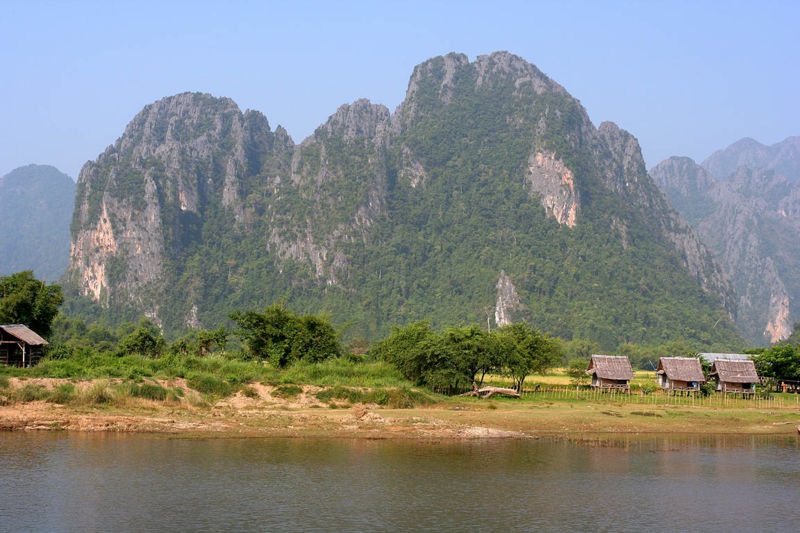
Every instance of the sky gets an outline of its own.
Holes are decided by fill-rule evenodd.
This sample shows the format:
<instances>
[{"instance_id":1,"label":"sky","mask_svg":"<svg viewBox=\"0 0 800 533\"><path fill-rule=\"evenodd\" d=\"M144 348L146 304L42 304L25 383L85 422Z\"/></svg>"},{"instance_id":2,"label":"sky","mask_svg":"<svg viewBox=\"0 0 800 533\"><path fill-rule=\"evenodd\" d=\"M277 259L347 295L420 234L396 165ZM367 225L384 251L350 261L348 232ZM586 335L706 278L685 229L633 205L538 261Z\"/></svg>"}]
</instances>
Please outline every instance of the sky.
<instances>
[{"instance_id":1,"label":"sky","mask_svg":"<svg viewBox=\"0 0 800 533\"><path fill-rule=\"evenodd\" d=\"M0 176L27 163L52 164L75 179L84 163L95 158L121 135L127 123L148 103L183 91L199 91L232 98L242 108L263 111L273 128L282 124L297 143L310 134L342 105L364 97L393 109L402 102L413 67L429 58L455 51L471 58L504 49L532 62L581 101L595 125L609 119L638 137L648 169L671 155L686 155L698 161L746 136L768 145L800 133L800 1L633 1L629 2L531 1L317 2L171 1L55 2L0 0Z\"/></svg>"}]
</instances>

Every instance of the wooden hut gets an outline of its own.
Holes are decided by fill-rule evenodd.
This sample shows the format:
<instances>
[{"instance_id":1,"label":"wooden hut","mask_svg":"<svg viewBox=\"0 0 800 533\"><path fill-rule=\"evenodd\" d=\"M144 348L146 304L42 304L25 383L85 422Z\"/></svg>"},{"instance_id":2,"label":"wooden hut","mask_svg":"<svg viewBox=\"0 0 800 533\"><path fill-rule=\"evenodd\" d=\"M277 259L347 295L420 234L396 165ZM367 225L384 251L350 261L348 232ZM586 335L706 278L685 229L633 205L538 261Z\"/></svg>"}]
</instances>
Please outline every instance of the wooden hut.
<instances>
[{"instance_id":1,"label":"wooden hut","mask_svg":"<svg viewBox=\"0 0 800 533\"><path fill-rule=\"evenodd\" d=\"M629 359L625 356L620 356L598 355L592 354L587 373L592 375L591 386L600 389L619 389L628 390L630 380L634 378L634 374Z\"/></svg>"},{"instance_id":2,"label":"wooden hut","mask_svg":"<svg viewBox=\"0 0 800 533\"><path fill-rule=\"evenodd\" d=\"M746 361L750 360L751 356L747 354L733 353L699 353L698 356L702 359L708 363L712 363L718 359L739 361L738 360Z\"/></svg>"},{"instance_id":3,"label":"wooden hut","mask_svg":"<svg viewBox=\"0 0 800 533\"><path fill-rule=\"evenodd\" d=\"M31 330L27 326L19 324L11 324L9 325L0 325L0 364L8 366L18 366L27 367L32 366L38 363L42 355L43 346L48 345L47 341Z\"/></svg>"},{"instance_id":4,"label":"wooden hut","mask_svg":"<svg viewBox=\"0 0 800 533\"><path fill-rule=\"evenodd\" d=\"M761 382L756 370L753 360L733 360L717 359L712 364L710 375L716 382L716 391L746 394L755 394L755 384Z\"/></svg>"},{"instance_id":5,"label":"wooden hut","mask_svg":"<svg viewBox=\"0 0 800 533\"><path fill-rule=\"evenodd\" d=\"M699 391L701 383L706 381L703 373L701 364L699 358L673 357L662 357L659 361L657 372L657 380L660 387L665 390L672 391Z\"/></svg>"}]
</instances>

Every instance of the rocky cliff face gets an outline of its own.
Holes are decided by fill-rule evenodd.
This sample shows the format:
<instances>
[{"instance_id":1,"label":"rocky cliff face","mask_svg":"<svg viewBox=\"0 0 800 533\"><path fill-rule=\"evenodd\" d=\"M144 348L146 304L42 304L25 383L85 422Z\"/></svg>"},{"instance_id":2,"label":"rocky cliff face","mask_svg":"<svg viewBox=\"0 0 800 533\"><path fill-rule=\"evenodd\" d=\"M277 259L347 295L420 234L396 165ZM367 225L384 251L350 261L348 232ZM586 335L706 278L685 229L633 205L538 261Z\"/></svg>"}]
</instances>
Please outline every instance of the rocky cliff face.
<instances>
[{"instance_id":1,"label":"rocky cliff face","mask_svg":"<svg viewBox=\"0 0 800 533\"><path fill-rule=\"evenodd\" d=\"M800 227L800 190L795 177L788 178L775 171L776 167L793 168L789 147L793 145L792 138L769 148L748 139L743 139L725 150L717 152L707 160L708 169L687 158L670 158L651 169L651 174L677 208L693 225L726 269L734 283L737 295L738 323L749 339L760 344L785 339L791 332L793 322L798 319L797 303L800 292L800 248L795 237ZM741 164L765 165L764 167L732 166ZM731 171L724 175L714 174L714 169L718 172ZM784 158L777 162L772 156Z\"/></svg>"},{"instance_id":2,"label":"rocky cliff face","mask_svg":"<svg viewBox=\"0 0 800 533\"><path fill-rule=\"evenodd\" d=\"M674 213L647 174L636 139L610 122L595 128L579 102L530 63L502 51L470 61L465 55L451 54L426 61L413 70L405 100L394 112L363 99L341 107L311 136L297 146L280 126L273 132L263 114L240 111L232 101L194 93L169 97L144 108L114 145L81 171L73 230L70 278L76 291L112 310L127 305L132 313L146 311L170 328L215 324L234 308L258 307L285 296L298 309L330 311L353 325L350 334L370 338L383 334L389 325L427 318L437 325L483 320L489 308L496 307L503 322L522 300L526 315L539 326L566 337L594 338L606 347L621 342L655 342L666 338L673 327L713 342L736 337L721 304L732 300L728 283L689 227Z\"/></svg>"},{"instance_id":3,"label":"rocky cliff face","mask_svg":"<svg viewBox=\"0 0 800 533\"><path fill-rule=\"evenodd\" d=\"M255 215L253 206L246 198L262 172L287 169L292 142L283 132L271 132L265 117L257 112L242 113L233 101L195 93L183 93L148 105L128 125L122 137L95 161L85 164L79 177L75 211L73 217L69 275L82 294L106 306L126 302L160 322L159 309L164 286L174 281L166 272L179 266L185 259L185 252L203 241L203 222L209 213L227 209L231 216L222 223L225 231L242 231ZM194 292L189 290L187 305L193 305Z\"/></svg>"}]
</instances>

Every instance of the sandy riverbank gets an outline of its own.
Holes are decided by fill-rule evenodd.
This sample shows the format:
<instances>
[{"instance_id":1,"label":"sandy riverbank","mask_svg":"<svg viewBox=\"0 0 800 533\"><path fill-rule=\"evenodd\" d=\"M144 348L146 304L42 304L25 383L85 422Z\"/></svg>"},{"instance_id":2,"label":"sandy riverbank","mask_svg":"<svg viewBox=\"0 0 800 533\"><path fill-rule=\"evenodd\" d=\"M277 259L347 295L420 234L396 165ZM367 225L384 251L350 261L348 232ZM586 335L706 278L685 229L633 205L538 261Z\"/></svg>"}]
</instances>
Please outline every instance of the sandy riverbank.
<instances>
[{"instance_id":1,"label":"sandy riverbank","mask_svg":"<svg viewBox=\"0 0 800 533\"><path fill-rule=\"evenodd\" d=\"M729 409L719 410L697 407L578 402L541 402L522 400L501 400L449 399L433 405L403 409L385 408L374 404L324 403L316 398L320 387L303 386L301 392L289 398L282 397L275 387L256 383L230 397L211 403L205 402L181 380L172 380L163 386L184 388L185 392L181 401L157 401L138 398L128 398L99 405L83 405L78 401L65 405L48 401L8 402L0 407L0 430L21 430L135 432L231 437L339 437L377 439L398 438L425 439L504 438L530 438L554 436L688 433L746 435L795 434L800 423L800 411L796 409ZM25 380L26 384L55 387L64 380ZM82 391L97 384L92 382L78 382L75 387Z\"/></svg>"}]
</instances>

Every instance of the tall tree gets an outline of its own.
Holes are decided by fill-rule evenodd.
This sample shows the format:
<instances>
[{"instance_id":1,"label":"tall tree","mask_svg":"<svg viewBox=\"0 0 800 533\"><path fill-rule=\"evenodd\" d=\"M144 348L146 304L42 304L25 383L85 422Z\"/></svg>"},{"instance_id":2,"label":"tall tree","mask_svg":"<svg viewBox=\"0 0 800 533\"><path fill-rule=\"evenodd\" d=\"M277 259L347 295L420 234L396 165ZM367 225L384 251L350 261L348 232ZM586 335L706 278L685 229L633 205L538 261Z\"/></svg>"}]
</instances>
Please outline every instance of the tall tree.
<instances>
[{"instance_id":1,"label":"tall tree","mask_svg":"<svg viewBox=\"0 0 800 533\"><path fill-rule=\"evenodd\" d=\"M52 323L58 312L58 307L63 302L62 290L59 285L47 285L42 281L35 278L32 271L28 270L0 278L0 323L6 324L15 323L24 324L42 336L47 337L51 332Z\"/></svg>"},{"instance_id":2,"label":"tall tree","mask_svg":"<svg viewBox=\"0 0 800 533\"><path fill-rule=\"evenodd\" d=\"M516 323L505 326L498 331L503 345L503 364L512 378L516 390L521 393L525 378L530 374L543 373L556 364L564 357L558 341L524 323Z\"/></svg>"}]
</instances>

